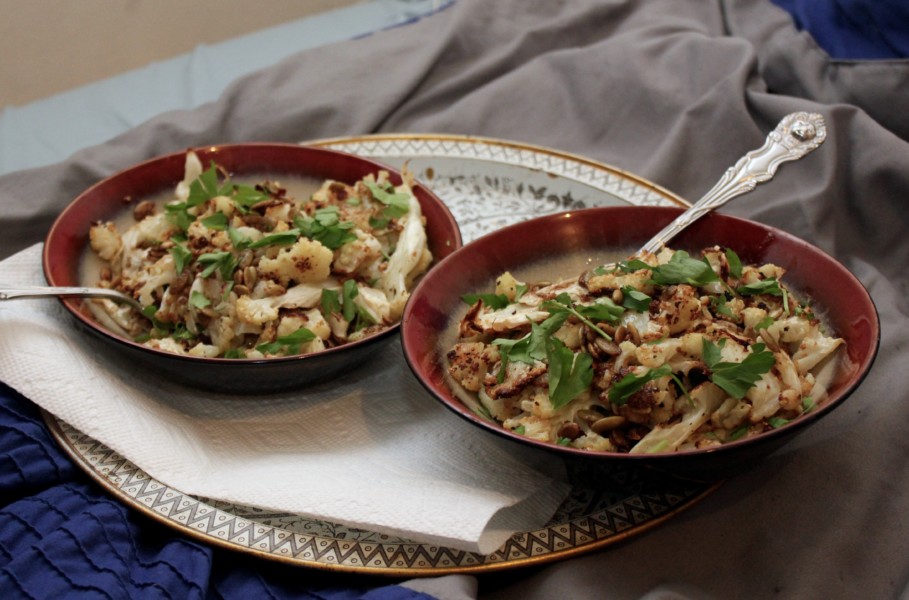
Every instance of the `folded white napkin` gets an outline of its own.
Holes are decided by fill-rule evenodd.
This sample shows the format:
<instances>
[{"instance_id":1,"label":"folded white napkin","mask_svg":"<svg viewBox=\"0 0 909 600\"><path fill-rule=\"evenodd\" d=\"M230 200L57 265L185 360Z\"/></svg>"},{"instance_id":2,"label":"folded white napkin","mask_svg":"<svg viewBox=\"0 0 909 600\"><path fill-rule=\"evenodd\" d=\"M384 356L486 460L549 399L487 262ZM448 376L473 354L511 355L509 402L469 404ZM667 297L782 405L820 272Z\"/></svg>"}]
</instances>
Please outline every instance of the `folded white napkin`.
<instances>
[{"instance_id":1,"label":"folded white napkin","mask_svg":"<svg viewBox=\"0 0 909 600\"><path fill-rule=\"evenodd\" d=\"M486 554L498 549L513 533L542 528L569 492L559 461L528 448L522 448L474 428L433 400L410 373L398 343L392 342L382 354L344 379L297 392L249 398L211 394L183 387L104 354L93 355L71 317L55 299L7 301L0 305L0 379L45 409L129 459L154 478L184 493L306 516L434 544ZM44 285L38 244L0 263L0 283L10 285Z\"/></svg>"}]
</instances>

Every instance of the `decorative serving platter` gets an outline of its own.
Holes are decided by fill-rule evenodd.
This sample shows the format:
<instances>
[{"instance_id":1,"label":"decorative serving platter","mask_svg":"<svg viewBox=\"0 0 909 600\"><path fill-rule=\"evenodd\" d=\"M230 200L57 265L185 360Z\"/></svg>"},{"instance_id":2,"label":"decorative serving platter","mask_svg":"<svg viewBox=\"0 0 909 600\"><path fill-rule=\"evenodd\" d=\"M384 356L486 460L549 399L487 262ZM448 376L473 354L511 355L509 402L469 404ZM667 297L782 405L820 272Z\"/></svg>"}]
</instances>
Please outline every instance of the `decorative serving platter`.
<instances>
[{"instance_id":1,"label":"decorative serving platter","mask_svg":"<svg viewBox=\"0 0 909 600\"><path fill-rule=\"evenodd\" d=\"M185 494L155 479L111 449L46 412L44 417L58 442L89 475L125 504L201 541L270 559L319 569L404 577L486 572L559 560L596 550L651 529L695 503L715 489L716 485L665 478L646 471L619 470L597 473L597 487L577 486L543 529L518 533L492 554L484 555L407 540L288 513L279 513ZM587 159L543 148L499 140L447 135L379 135L316 141L309 144L365 155L398 168L407 162L408 168L444 200L460 224L465 243L500 227L535 216L596 206L621 205L685 205L680 198L638 177Z\"/></svg>"},{"instance_id":2,"label":"decorative serving platter","mask_svg":"<svg viewBox=\"0 0 909 600\"><path fill-rule=\"evenodd\" d=\"M396 168L406 165L415 176L442 198L457 220L465 243L505 226L531 218L553 213L596 206L637 205L688 206L687 202L667 190L632 174L582 157L541 147L493 139L452 135L416 135L398 134L319 140L310 144L370 157Z\"/></svg>"}]
</instances>

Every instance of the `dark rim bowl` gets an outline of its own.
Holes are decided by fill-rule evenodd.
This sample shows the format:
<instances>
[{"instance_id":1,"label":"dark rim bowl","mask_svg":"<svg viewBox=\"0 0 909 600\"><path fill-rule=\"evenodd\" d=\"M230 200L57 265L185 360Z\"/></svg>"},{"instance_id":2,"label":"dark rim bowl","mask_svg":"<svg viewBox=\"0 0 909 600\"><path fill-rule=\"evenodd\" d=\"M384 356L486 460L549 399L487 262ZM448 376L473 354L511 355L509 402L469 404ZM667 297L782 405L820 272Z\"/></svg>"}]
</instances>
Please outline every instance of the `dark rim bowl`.
<instances>
[{"instance_id":1,"label":"dark rim bowl","mask_svg":"<svg viewBox=\"0 0 909 600\"><path fill-rule=\"evenodd\" d=\"M696 222L669 244L672 248L698 251L713 244L734 249L745 263L771 262L787 269L785 280L794 289L810 296L823 310L835 332L847 341L848 363L833 384L827 400L818 408L777 429L715 448L664 454L642 455L587 451L531 440L475 414L452 392L444 372L441 336L465 314L467 307L460 298L463 293L492 290L496 276L508 270L521 280L521 269L534 262L581 251L593 257L612 256L621 251L631 253L682 211L676 208L630 206L587 209L538 218L507 227L471 242L438 264L415 288L402 319L402 346L409 366L426 389L447 408L480 428L510 440L561 455L571 463L614 468L619 465L643 467L678 476L706 480L725 478L749 467L840 406L868 374L879 346L880 328L876 308L864 287L844 266L819 249L790 234L754 221L713 213ZM580 275L583 265L573 271L550 276L551 280ZM443 340L446 346L454 340L450 331ZM587 266L602 264L596 260Z\"/></svg>"},{"instance_id":2,"label":"dark rim bowl","mask_svg":"<svg viewBox=\"0 0 909 600\"><path fill-rule=\"evenodd\" d=\"M88 333L92 347L137 364L136 372L159 376L188 385L218 392L243 393L267 393L291 389L325 381L351 370L383 347L398 334L400 324L361 340L308 355L262 359L231 359L182 356L146 347L103 328L92 318L80 299L68 298L61 301L80 329ZM148 160L104 179L82 193L58 215L46 238L43 253L43 269L48 284L54 286L80 285L79 272L80 260L88 246L88 233L92 223L113 218L129 208L130 203L172 189L183 179L186 150ZM250 143L194 148L205 166L213 160L235 175L303 176L352 183L371 173L386 169L395 185L401 182L400 171L374 161L339 151L290 144ZM425 216L428 241L436 264L462 245L458 224L443 202L423 185L416 184L413 189Z\"/></svg>"}]
</instances>

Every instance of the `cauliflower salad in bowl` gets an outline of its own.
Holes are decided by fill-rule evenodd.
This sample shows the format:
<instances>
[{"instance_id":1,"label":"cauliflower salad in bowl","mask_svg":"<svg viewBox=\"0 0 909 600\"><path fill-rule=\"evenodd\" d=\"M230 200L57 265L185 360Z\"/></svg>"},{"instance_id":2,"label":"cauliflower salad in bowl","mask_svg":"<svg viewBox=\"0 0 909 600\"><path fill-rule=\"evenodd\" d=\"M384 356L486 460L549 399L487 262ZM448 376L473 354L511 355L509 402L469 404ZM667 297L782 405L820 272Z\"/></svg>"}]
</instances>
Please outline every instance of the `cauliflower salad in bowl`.
<instances>
[{"instance_id":1,"label":"cauliflower salad in bowl","mask_svg":"<svg viewBox=\"0 0 909 600\"><path fill-rule=\"evenodd\" d=\"M465 295L463 299L471 306L458 324L457 341L445 351L447 370L457 395L477 413L528 439L586 450L638 454L666 453L715 447L780 427L821 405L836 372L845 340L829 335L808 299L799 297L783 283L784 269L773 264L745 265L730 248L709 247L696 257L685 251L668 249L585 271L579 278L552 284L528 285L506 272L497 279L495 292Z\"/></svg>"},{"instance_id":2,"label":"cauliflower salad in bowl","mask_svg":"<svg viewBox=\"0 0 909 600\"><path fill-rule=\"evenodd\" d=\"M144 308L142 316L134 309L104 299L91 303L93 314L103 325L148 347L182 355L215 358L255 359L306 354L352 342L384 330L399 321L413 283L432 263L421 206L412 191L413 177L404 170L402 184L393 186L386 171L380 170L352 184L331 180L311 184L318 189L297 199L278 181L265 179L248 182L234 181L218 164L203 165L196 152L187 152L184 179L164 199L144 199L133 206L130 223L96 222L90 229L91 258L82 269L86 283L120 290L137 299Z\"/></svg>"}]
</instances>

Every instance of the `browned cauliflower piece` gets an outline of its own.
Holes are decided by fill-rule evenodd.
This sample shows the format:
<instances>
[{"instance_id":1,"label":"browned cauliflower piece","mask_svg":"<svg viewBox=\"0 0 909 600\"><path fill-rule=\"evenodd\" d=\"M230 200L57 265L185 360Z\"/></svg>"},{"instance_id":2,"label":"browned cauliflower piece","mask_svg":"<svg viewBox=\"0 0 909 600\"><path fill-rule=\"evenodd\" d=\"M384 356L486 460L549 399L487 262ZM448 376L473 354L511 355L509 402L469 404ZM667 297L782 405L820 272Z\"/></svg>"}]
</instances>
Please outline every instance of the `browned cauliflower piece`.
<instances>
[{"instance_id":1,"label":"browned cauliflower piece","mask_svg":"<svg viewBox=\"0 0 909 600\"><path fill-rule=\"evenodd\" d=\"M108 222L94 224L90 230L90 243L91 247L98 255L102 260L111 261L120 251L122 247L122 240L113 223Z\"/></svg>"},{"instance_id":2,"label":"browned cauliflower piece","mask_svg":"<svg viewBox=\"0 0 909 600\"><path fill-rule=\"evenodd\" d=\"M287 286L292 283L312 283L322 281L330 277L333 252L318 241L302 237L293 246L280 250L275 258L263 257L259 263L259 269L262 276L277 279L282 285Z\"/></svg>"}]
</instances>

